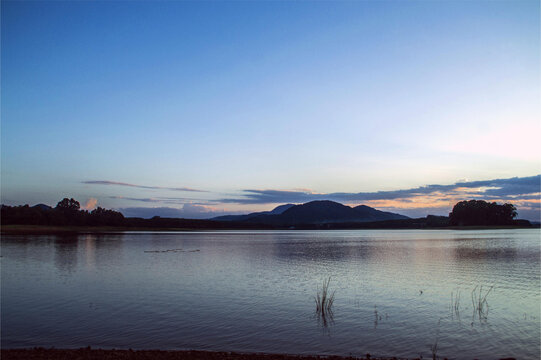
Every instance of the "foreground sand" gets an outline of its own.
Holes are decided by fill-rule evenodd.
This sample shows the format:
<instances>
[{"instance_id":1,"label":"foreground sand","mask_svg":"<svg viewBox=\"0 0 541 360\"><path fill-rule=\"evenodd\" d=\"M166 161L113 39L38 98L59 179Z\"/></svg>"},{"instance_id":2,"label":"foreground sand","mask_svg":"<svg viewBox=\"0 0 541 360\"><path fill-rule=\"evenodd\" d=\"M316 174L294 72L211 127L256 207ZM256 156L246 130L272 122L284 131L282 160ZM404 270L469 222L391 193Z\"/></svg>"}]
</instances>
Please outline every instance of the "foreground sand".
<instances>
[{"instance_id":1,"label":"foreground sand","mask_svg":"<svg viewBox=\"0 0 541 360\"><path fill-rule=\"evenodd\" d=\"M309 356L274 354L252 353L218 352L206 351L173 351L151 350L107 350L86 348L76 349L54 349L35 348L31 349L1 349L1 360L8 360L12 359L21 360L35 360L39 359L62 360L96 360L100 359L113 360L120 360L124 359L137 360L148 360L152 359L165 360L231 360L235 359L244 360L317 360L325 359L330 360L356 360L367 359L376 360L368 354L363 358L332 356ZM386 360L394 359L399 360L396 358L386 358ZM378 358L378 360L385 360L382 358Z\"/></svg>"}]
</instances>

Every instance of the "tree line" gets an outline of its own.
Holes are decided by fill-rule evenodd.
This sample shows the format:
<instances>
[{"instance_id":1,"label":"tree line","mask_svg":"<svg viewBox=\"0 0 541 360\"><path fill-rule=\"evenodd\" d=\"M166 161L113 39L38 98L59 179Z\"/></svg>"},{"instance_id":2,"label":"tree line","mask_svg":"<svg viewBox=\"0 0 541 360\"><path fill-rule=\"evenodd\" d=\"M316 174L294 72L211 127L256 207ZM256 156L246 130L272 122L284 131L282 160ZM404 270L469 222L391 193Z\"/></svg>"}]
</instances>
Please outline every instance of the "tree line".
<instances>
[{"instance_id":1,"label":"tree line","mask_svg":"<svg viewBox=\"0 0 541 360\"><path fill-rule=\"evenodd\" d=\"M44 205L28 206L30 205L12 206L2 205L0 211L1 225L32 225L55 226L84 226L97 227L101 226L135 228L169 228L173 229L177 228L188 229L258 229L262 227L257 224L247 224L236 222L222 222L207 220L172 218L162 218L158 216L149 219L133 217L127 218L120 212L99 207L91 211L81 209L79 202L72 198L63 198L54 208Z\"/></svg>"},{"instance_id":2,"label":"tree line","mask_svg":"<svg viewBox=\"0 0 541 360\"><path fill-rule=\"evenodd\" d=\"M2 225L34 225L57 226L102 226L136 228L230 229L273 229L281 227L238 221L221 221L190 219L154 217L150 219L138 218L126 218L120 212L99 207L91 211L81 209L80 203L72 198L63 198L54 208L44 205L1 206L0 216ZM515 206L508 203L501 205L480 200L470 200L457 203L448 217L440 216L429 216L425 218L413 219L389 220L369 223L345 223L323 224L311 224L295 226L299 229L324 229L385 228L422 228L456 226L492 226L503 225L526 226L532 225L526 220L514 220L517 215Z\"/></svg>"},{"instance_id":3,"label":"tree line","mask_svg":"<svg viewBox=\"0 0 541 360\"><path fill-rule=\"evenodd\" d=\"M79 202L73 199L63 198L54 208L43 205L31 206L27 205L17 206L10 206L2 205L1 210L1 218L2 224L35 225L64 226L124 226L124 216L120 212L99 207L91 211L81 210Z\"/></svg>"},{"instance_id":4,"label":"tree line","mask_svg":"<svg viewBox=\"0 0 541 360\"><path fill-rule=\"evenodd\" d=\"M509 225L513 225L515 220L514 219L517 215L516 207L513 204L507 203L500 205L495 202L490 203L482 200L471 200L467 201L461 201L454 206L452 211L449 215L450 224L456 226L474 226Z\"/></svg>"}]
</instances>

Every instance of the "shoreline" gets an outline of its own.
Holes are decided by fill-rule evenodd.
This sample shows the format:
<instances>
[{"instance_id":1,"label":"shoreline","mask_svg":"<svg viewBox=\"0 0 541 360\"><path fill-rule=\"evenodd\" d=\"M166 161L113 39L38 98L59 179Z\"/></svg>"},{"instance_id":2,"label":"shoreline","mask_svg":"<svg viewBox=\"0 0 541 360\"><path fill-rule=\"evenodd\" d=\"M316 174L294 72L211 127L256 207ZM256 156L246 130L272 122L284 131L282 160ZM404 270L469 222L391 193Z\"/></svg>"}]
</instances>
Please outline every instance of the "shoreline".
<instances>
[{"instance_id":1,"label":"shoreline","mask_svg":"<svg viewBox=\"0 0 541 360\"><path fill-rule=\"evenodd\" d=\"M527 227L519 226L459 226L437 227L423 227L415 228L411 227L375 228L346 228L342 229L338 228L332 229L305 229L301 228L295 229L286 229L252 228L248 229L230 228L166 228L126 227L100 226L93 227L91 226L57 226L35 225L2 225L0 228L0 234L16 234L25 235L48 234L61 234L94 233L105 234L109 233L130 232L183 232L206 231L304 231L308 230L313 231L359 230L387 230L391 231L396 230L494 230L517 229L540 229L536 226Z\"/></svg>"},{"instance_id":2,"label":"shoreline","mask_svg":"<svg viewBox=\"0 0 541 360\"><path fill-rule=\"evenodd\" d=\"M4 360L40 360L44 359L53 360L77 359L86 360L111 359L150 360L148 359L167 360L268 360L319 360L323 359L330 360L409 360L405 358L391 357L372 357L369 353L361 357L349 356L327 355L302 355L271 353L250 353L195 350L154 350L110 349L95 349L90 347L74 349L61 349L36 347L34 348L10 349L1 349L1 358ZM410 360L419 360L419 358L413 358Z\"/></svg>"}]
</instances>

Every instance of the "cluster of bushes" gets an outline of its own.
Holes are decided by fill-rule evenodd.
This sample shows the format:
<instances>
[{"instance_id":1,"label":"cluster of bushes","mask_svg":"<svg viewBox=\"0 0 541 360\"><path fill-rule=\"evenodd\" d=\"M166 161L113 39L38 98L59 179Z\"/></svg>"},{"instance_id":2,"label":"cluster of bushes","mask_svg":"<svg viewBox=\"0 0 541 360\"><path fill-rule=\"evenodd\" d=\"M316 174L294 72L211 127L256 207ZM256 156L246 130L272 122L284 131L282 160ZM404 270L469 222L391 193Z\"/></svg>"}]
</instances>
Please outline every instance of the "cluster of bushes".
<instances>
[{"instance_id":1,"label":"cluster of bushes","mask_svg":"<svg viewBox=\"0 0 541 360\"><path fill-rule=\"evenodd\" d=\"M80 203L73 199L64 198L54 208L44 205L38 205L31 207L29 205L19 206L1 206L1 216L2 224L7 225L15 224L36 225L65 226L123 226L125 221L124 217L120 212L104 209L99 207L91 211L84 210L80 210Z\"/></svg>"},{"instance_id":2,"label":"cluster of bushes","mask_svg":"<svg viewBox=\"0 0 541 360\"><path fill-rule=\"evenodd\" d=\"M514 205L507 203L500 205L494 202L490 203L482 200L470 200L468 201L461 201L454 206L452 211L449 215L450 224L453 225L463 226L480 225L511 225L515 224L514 218L518 215Z\"/></svg>"}]
</instances>

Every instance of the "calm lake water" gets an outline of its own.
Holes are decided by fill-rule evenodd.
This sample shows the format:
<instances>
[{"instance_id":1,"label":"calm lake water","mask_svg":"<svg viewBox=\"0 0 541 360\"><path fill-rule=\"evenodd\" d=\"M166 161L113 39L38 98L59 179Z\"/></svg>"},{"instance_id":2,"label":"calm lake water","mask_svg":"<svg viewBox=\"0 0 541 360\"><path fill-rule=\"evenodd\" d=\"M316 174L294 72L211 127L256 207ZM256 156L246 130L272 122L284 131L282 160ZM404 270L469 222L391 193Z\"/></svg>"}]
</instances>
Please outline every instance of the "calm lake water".
<instances>
[{"instance_id":1,"label":"calm lake water","mask_svg":"<svg viewBox=\"0 0 541 360\"><path fill-rule=\"evenodd\" d=\"M438 357L490 359L513 356L519 359L540 359L541 334L540 229L455 231L407 230L220 232L86 234L66 236L1 236L1 344L3 348L43 346L65 348L89 346L107 348L194 349L305 354L324 354L414 357L431 357L431 347L437 342ZM316 313L314 298L324 279L329 277L331 290L336 291L333 315L323 318ZM481 285L484 296L491 287L481 313L472 305L472 290L478 295Z\"/></svg>"}]
</instances>

